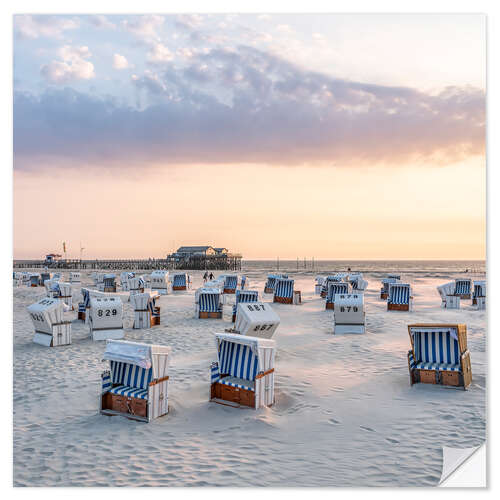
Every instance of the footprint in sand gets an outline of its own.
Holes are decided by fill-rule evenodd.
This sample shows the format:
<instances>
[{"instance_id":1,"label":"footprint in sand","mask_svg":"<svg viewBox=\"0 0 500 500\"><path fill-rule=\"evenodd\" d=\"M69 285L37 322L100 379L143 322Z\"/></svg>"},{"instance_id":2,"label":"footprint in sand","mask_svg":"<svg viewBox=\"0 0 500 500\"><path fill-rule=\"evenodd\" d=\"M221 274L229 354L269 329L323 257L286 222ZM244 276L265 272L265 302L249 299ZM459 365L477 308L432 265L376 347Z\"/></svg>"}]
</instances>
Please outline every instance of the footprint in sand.
<instances>
[{"instance_id":1,"label":"footprint in sand","mask_svg":"<svg viewBox=\"0 0 500 500\"><path fill-rule=\"evenodd\" d=\"M399 441L396 439L390 438L386 438L387 441L394 444L399 444Z\"/></svg>"},{"instance_id":2,"label":"footprint in sand","mask_svg":"<svg viewBox=\"0 0 500 500\"><path fill-rule=\"evenodd\" d=\"M336 418L332 418L328 420L328 422L334 425L342 424L341 423L341 421L334 419Z\"/></svg>"},{"instance_id":3,"label":"footprint in sand","mask_svg":"<svg viewBox=\"0 0 500 500\"><path fill-rule=\"evenodd\" d=\"M369 427L364 426L360 425L359 427L364 430L371 432L376 432L375 430Z\"/></svg>"}]
</instances>

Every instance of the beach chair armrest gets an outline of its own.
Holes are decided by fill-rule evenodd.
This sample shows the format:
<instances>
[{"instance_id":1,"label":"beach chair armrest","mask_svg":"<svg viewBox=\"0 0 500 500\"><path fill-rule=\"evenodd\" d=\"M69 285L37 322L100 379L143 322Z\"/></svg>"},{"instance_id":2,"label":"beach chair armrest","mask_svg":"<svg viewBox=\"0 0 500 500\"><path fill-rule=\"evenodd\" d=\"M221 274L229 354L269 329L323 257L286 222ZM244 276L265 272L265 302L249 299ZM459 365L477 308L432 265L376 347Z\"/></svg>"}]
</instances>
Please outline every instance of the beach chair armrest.
<instances>
[{"instance_id":1,"label":"beach chair armrest","mask_svg":"<svg viewBox=\"0 0 500 500\"><path fill-rule=\"evenodd\" d=\"M414 359L412 350L409 350L407 355L408 359L408 362L411 369L414 369L416 365L416 363Z\"/></svg>"},{"instance_id":2,"label":"beach chair armrest","mask_svg":"<svg viewBox=\"0 0 500 500\"><path fill-rule=\"evenodd\" d=\"M102 394L104 394L108 392L112 387L112 385L111 374L109 370L107 370L101 373L101 386Z\"/></svg>"},{"instance_id":3,"label":"beach chair armrest","mask_svg":"<svg viewBox=\"0 0 500 500\"><path fill-rule=\"evenodd\" d=\"M220 380L221 376L219 369L219 365L218 362L212 362L210 366L210 380L211 384L218 382Z\"/></svg>"}]
</instances>

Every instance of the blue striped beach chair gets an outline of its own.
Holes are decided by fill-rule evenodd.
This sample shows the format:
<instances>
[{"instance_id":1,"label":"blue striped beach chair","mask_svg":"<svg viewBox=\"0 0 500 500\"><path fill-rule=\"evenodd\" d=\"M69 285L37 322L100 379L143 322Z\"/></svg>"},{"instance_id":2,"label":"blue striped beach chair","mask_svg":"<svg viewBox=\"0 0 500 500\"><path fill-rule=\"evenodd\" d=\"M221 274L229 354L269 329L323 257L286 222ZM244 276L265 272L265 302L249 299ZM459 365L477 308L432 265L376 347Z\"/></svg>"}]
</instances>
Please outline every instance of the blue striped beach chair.
<instances>
[{"instance_id":1,"label":"blue striped beach chair","mask_svg":"<svg viewBox=\"0 0 500 500\"><path fill-rule=\"evenodd\" d=\"M31 274L30 277L30 286L32 287L36 287L40 285L40 275L36 274Z\"/></svg>"},{"instance_id":2,"label":"blue striped beach chair","mask_svg":"<svg viewBox=\"0 0 500 500\"><path fill-rule=\"evenodd\" d=\"M344 282L330 282L326 299L325 309L330 310L334 310L335 295L340 294L349 294L349 287L348 283Z\"/></svg>"},{"instance_id":3,"label":"blue striped beach chair","mask_svg":"<svg viewBox=\"0 0 500 500\"><path fill-rule=\"evenodd\" d=\"M456 279L455 282L455 291L454 295L459 297L462 299L471 299L471 286L472 282L471 279Z\"/></svg>"},{"instance_id":4,"label":"blue striped beach chair","mask_svg":"<svg viewBox=\"0 0 500 500\"><path fill-rule=\"evenodd\" d=\"M247 279L245 275L242 275L241 280L240 286L241 290L244 290L247 282Z\"/></svg>"},{"instance_id":5,"label":"blue striped beach chair","mask_svg":"<svg viewBox=\"0 0 500 500\"><path fill-rule=\"evenodd\" d=\"M451 386L461 386L465 389L469 386L472 380L470 354L467 348L467 333L465 324L417 324L408 326L411 345L411 349L408 353L408 364L410 376L410 384L419 383L439 384Z\"/></svg>"},{"instance_id":6,"label":"blue striped beach chair","mask_svg":"<svg viewBox=\"0 0 500 500\"><path fill-rule=\"evenodd\" d=\"M105 274L103 278L103 291L108 293L112 293L116 292L116 281L115 283L116 276L113 274Z\"/></svg>"},{"instance_id":7,"label":"blue striped beach chair","mask_svg":"<svg viewBox=\"0 0 500 500\"><path fill-rule=\"evenodd\" d=\"M232 322L235 322L236 316L237 307L239 303L245 303L258 302L258 291L249 290L245 291L239 289L236 293L236 300L232 310Z\"/></svg>"},{"instance_id":8,"label":"blue striped beach chair","mask_svg":"<svg viewBox=\"0 0 500 500\"><path fill-rule=\"evenodd\" d=\"M391 283L389 287L389 292L387 300L387 310L408 311L412 311L412 302L413 298L411 295L411 289L410 284L406 283Z\"/></svg>"},{"instance_id":9,"label":"blue striped beach chair","mask_svg":"<svg viewBox=\"0 0 500 500\"><path fill-rule=\"evenodd\" d=\"M219 403L245 406L255 408L270 406L274 403L274 374L275 344L273 340L226 333L224 334L216 334L217 356L217 361L211 364L210 371L210 400Z\"/></svg>"},{"instance_id":10,"label":"blue striped beach chair","mask_svg":"<svg viewBox=\"0 0 500 500\"><path fill-rule=\"evenodd\" d=\"M474 289L473 293L472 302L473 305L477 305L478 301L478 299L485 298L486 296L486 281L480 280L482 281L474 281Z\"/></svg>"},{"instance_id":11,"label":"blue striped beach chair","mask_svg":"<svg viewBox=\"0 0 500 500\"><path fill-rule=\"evenodd\" d=\"M85 322L88 320L88 314L90 307L90 293L88 289L82 288L81 291L83 300L78 305L78 320L81 320Z\"/></svg>"},{"instance_id":12,"label":"blue striped beach chair","mask_svg":"<svg viewBox=\"0 0 500 500\"><path fill-rule=\"evenodd\" d=\"M389 277L391 278L385 278L381 280L381 282L382 286L380 290L380 298L384 300L387 300L389 292L389 288L392 283L398 283L401 281L393 277Z\"/></svg>"},{"instance_id":13,"label":"blue striped beach chair","mask_svg":"<svg viewBox=\"0 0 500 500\"><path fill-rule=\"evenodd\" d=\"M273 274L269 274L264 288L264 293L274 293L275 284L278 277L278 275Z\"/></svg>"},{"instance_id":14,"label":"blue striped beach chair","mask_svg":"<svg viewBox=\"0 0 500 500\"><path fill-rule=\"evenodd\" d=\"M343 277L341 275L337 274L336 275L332 275L326 276L326 277L323 281L322 287L320 295L322 298L326 298L327 294L328 294L329 286L332 283L338 283L343 281Z\"/></svg>"},{"instance_id":15,"label":"blue striped beach chair","mask_svg":"<svg viewBox=\"0 0 500 500\"><path fill-rule=\"evenodd\" d=\"M294 279L280 279L282 278L276 280L273 302L287 304L292 304L294 295Z\"/></svg>"},{"instance_id":16,"label":"blue striped beach chair","mask_svg":"<svg viewBox=\"0 0 500 500\"><path fill-rule=\"evenodd\" d=\"M221 296L219 289L213 288L205 288L207 289L202 289L198 295L198 318L203 319L213 318L214 319L221 319L222 317L223 307L220 300Z\"/></svg>"},{"instance_id":17,"label":"blue striped beach chair","mask_svg":"<svg viewBox=\"0 0 500 500\"><path fill-rule=\"evenodd\" d=\"M236 275L226 275L225 277L223 291L224 294L235 294L236 292L238 280L238 276Z\"/></svg>"},{"instance_id":18,"label":"blue striped beach chair","mask_svg":"<svg viewBox=\"0 0 500 500\"><path fill-rule=\"evenodd\" d=\"M188 284L187 274L183 273L184 274L174 274L173 277L172 286L172 290L175 291L187 290L187 282Z\"/></svg>"},{"instance_id":19,"label":"blue striped beach chair","mask_svg":"<svg viewBox=\"0 0 500 500\"><path fill-rule=\"evenodd\" d=\"M170 347L123 341L108 341L103 358L110 362L110 369L105 371L101 375L101 384L100 413L106 415L121 415L133 419L147 422L168 413L168 370L170 351Z\"/></svg>"}]
</instances>

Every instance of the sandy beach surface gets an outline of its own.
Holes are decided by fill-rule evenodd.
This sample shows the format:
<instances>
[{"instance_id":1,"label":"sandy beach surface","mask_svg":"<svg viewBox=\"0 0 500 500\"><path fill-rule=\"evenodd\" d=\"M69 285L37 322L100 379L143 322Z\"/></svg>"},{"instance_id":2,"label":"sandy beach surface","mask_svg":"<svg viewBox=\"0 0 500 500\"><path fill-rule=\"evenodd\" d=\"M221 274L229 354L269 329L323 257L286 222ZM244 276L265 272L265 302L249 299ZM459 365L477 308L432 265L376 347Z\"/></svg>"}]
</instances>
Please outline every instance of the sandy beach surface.
<instances>
[{"instance_id":1,"label":"sandy beach surface","mask_svg":"<svg viewBox=\"0 0 500 500\"><path fill-rule=\"evenodd\" d=\"M102 359L105 343L90 340L88 326L75 319L72 326L72 345L49 349L32 343L34 329L25 307L46 295L44 288L13 288L14 400L14 485L23 486L437 486L441 475L443 446L465 448L480 445L485 439L486 417L486 311L478 311L466 300L460 310L443 310L435 287L458 276L406 275L413 288L413 312L386 311L386 302L379 299L380 276L363 275L369 283L365 296L366 331L364 335L333 335L333 311L326 311L324 300L314 293L314 273L290 273L302 293L303 305L272 305L282 321L274 337L277 343L276 374L276 405L260 410L232 408L209 402L209 365L216 357L214 334L231 326L231 305L225 305L223 320L194 318L194 290L202 283L201 272L193 271L194 289L161 298L162 325L148 330L132 330L133 312L125 291L125 339L172 346L169 388L169 414L148 424L99 414L100 374L108 366ZM406 355L410 347L407 327L408 323L466 323L473 379L469 390L420 384L410 387ZM263 291L266 272L250 271L250 289ZM73 285L74 306L81 300L80 285ZM91 286L90 272L83 272L82 286ZM272 302L272 295L264 295L264 302Z\"/></svg>"}]
</instances>

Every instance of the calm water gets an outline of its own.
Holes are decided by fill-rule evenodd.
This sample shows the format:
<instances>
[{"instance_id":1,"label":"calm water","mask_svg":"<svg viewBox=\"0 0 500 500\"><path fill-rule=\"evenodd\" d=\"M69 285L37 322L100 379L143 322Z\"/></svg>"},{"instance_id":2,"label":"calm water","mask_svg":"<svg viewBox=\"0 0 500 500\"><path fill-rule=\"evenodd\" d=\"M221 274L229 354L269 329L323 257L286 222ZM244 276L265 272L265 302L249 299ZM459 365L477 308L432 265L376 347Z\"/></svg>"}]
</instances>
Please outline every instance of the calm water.
<instances>
[{"instance_id":1,"label":"calm water","mask_svg":"<svg viewBox=\"0 0 500 500\"><path fill-rule=\"evenodd\" d=\"M302 259L298 261L294 260L271 260L261 260L257 261L243 260L242 265L242 270L248 272L265 272L281 271L293 273L317 274L315 273L326 274L348 271L349 267L353 271L374 274L385 274L393 272L398 272L406 274L420 274L434 276L454 274L462 275L467 274L473 276L484 275L486 270L486 262L481 260L455 261L433 260L416 260L378 261L356 260L350 261L320 260L314 261Z\"/></svg>"}]
</instances>

